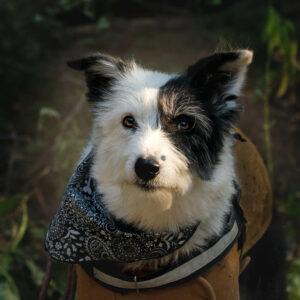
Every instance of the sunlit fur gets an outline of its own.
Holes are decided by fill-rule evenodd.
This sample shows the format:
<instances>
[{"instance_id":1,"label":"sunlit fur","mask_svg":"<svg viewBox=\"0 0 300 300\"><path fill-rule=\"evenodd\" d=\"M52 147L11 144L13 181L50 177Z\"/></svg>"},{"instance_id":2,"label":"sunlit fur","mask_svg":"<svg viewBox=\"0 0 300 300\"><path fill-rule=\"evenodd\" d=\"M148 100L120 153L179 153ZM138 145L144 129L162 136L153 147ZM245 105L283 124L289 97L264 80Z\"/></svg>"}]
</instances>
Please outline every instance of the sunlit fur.
<instances>
[{"instance_id":1,"label":"sunlit fur","mask_svg":"<svg viewBox=\"0 0 300 300\"><path fill-rule=\"evenodd\" d=\"M128 67L116 71L106 63L104 67L98 69L100 74L107 71L112 79L110 87L101 91L101 101L96 102L94 108L94 122L91 142L85 150L83 157L93 148L95 156L91 174L97 182L107 208L115 217L146 231L175 231L182 227L201 222L193 237L183 247L172 254L160 259L126 265L126 269L141 268L146 264L153 269L172 260L177 259L180 254L189 252L197 247L205 246L210 238L221 234L224 224L224 220L231 208L231 198L234 192L233 181L235 177L232 152L231 121L230 113L239 113L239 104L234 97L227 102L217 103L220 99L211 98L215 116L223 124L216 128L207 112L207 106L200 104L194 107L197 96L190 102L190 93L186 93L186 99L181 98L181 102L174 106L177 88L162 94L162 87L173 81L178 81L179 75L170 75L143 69L134 63L128 63ZM218 152L213 156L203 153L202 163L206 161L206 156L211 165L204 173L199 172L198 160L191 157L201 155L188 150L182 151L180 141L175 139L176 133L167 132L162 120L169 114L174 115L184 113L196 116L198 129L202 132L205 140L209 141L210 135L217 130L220 141L212 150ZM153 155L160 165L160 172L151 182L151 189L147 190L138 185L134 167L137 157ZM226 83L219 97L227 96L238 96L243 82L246 66L251 61L252 53L245 50L237 55L237 64L232 63L237 69L232 81ZM122 125L122 119L128 115L134 116L138 127L134 130L126 128ZM168 106L162 107L162 97L170 97ZM180 85L181 92L185 94L184 85ZM208 144L204 151L211 151ZM243 62L243 54L248 60ZM93 65L93 72L98 72ZM96 62L100 67L102 62ZM216 93L212 97L218 97Z\"/></svg>"}]
</instances>

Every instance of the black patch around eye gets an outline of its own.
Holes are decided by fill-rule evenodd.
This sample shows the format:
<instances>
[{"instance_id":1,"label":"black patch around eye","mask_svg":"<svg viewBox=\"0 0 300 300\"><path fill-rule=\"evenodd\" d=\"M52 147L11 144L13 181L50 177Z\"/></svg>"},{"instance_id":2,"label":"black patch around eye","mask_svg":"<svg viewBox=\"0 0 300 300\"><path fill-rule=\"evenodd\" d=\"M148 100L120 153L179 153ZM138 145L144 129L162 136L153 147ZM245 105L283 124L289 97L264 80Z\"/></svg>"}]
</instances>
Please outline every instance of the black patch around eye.
<instances>
[{"instance_id":1,"label":"black patch around eye","mask_svg":"<svg viewBox=\"0 0 300 300\"><path fill-rule=\"evenodd\" d=\"M219 118L215 115L215 108L211 96L210 91L193 88L188 78L184 74L169 81L160 89L159 102L159 111L162 127L177 149L179 151L184 154L188 161L190 169L198 173L199 177L205 180L209 180L212 174L214 167L219 162L219 156L223 147L224 136L229 132L229 127L226 120ZM176 125L172 116L183 110L195 113L193 117L197 117L193 130L189 132L179 132ZM200 119L205 119L209 122L205 124Z\"/></svg>"},{"instance_id":2,"label":"black patch around eye","mask_svg":"<svg viewBox=\"0 0 300 300\"><path fill-rule=\"evenodd\" d=\"M190 132L194 129L195 125L195 118L186 115L182 115L175 118L174 121L173 121L177 129L177 131L184 133L186 133Z\"/></svg>"}]
</instances>

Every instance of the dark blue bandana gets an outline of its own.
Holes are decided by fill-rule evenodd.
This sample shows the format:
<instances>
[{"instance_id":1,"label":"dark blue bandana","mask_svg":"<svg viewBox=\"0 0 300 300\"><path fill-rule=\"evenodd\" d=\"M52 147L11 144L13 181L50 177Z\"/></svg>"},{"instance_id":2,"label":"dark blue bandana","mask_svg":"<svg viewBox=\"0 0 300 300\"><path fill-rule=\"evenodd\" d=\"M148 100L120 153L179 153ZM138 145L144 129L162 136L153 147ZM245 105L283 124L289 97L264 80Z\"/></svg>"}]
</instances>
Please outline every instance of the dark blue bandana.
<instances>
[{"instance_id":1,"label":"dark blue bandana","mask_svg":"<svg viewBox=\"0 0 300 300\"><path fill-rule=\"evenodd\" d=\"M71 263L96 262L102 261L125 262L130 262L158 258L165 256L180 248L188 241L195 231L198 225L187 227L175 233L169 232L145 232L137 229L114 218L106 209L102 201L102 196L97 191L96 183L90 176L90 169L93 157L91 152L78 166L71 178L66 189L63 201L53 219L47 234L45 244L46 249L54 260Z\"/></svg>"}]
</instances>

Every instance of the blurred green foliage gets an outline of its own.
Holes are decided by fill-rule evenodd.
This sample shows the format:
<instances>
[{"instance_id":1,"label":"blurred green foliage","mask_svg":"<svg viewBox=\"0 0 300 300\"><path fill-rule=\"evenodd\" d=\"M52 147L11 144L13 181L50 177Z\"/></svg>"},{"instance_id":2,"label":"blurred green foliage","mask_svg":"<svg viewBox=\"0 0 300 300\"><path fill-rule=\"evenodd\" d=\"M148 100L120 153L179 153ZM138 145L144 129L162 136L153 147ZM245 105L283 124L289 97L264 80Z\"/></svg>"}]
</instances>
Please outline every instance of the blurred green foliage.
<instances>
[{"instance_id":1,"label":"blurred green foliage","mask_svg":"<svg viewBox=\"0 0 300 300\"><path fill-rule=\"evenodd\" d=\"M13 275L13 266L15 263L15 256L19 257L23 256L23 252L19 250L19 245L23 238L28 228L28 217L27 204L28 196L24 195L14 195L12 197L1 199L0 206L0 227L3 233L1 237L2 238L0 246L0 276L5 280L0 282L0 299L20 299L20 293ZM22 264L31 263L33 267L35 262L28 260L24 260Z\"/></svg>"},{"instance_id":2,"label":"blurred green foliage","mask_svg":"<svg viewBox=\"0 0 300 300\"><path fill-rule=\"evenodd\" d=\"M41 222L38 223L29 219L27 202L31 195L25 195L17 194L10 197L0 199L0 226L1 230L0 241L0 299L7 300L32 299L37 299L41 285L44 279L44 271L40 264L44 261L43 246L47 226ZM55 280L52 280L47 294L53 299L57 299L64 292L67 267L63 264L56 266L54 273Z\"/></svg>"},{"instance_id":3,"label":"blurred green foliage","mask_svg":"<svg viewBox=\"0 0 300 300\"><path fill-rule=\"evenodd\" d=\"M38 187L30 182L35 180L39 182L50 172L54 172L61 186L52 194L60 198L64 189L65 175L74 167L74 157L67 155L75 149L81 150L84 142L82 130L74 118L80 111L80 107L70 112L70 116L63 115L56 106L45 102L40 98L27 104L27 100L37 98L37 85L46 78L43 62L49 57L53 57L56 51L64 45L64 30L76 25L92 24L99 30L108 30L112 27L110 18L114 15L132 18L140 13L145 16L181 12L197 13L203 19L206 11L222 10L229 3L221 0L168 1L164 0L151 2L144 0L129 0L124 8L124 1L118 0L76 0L35 1L9 0L0 2L1 35L0 44L0 86L2 91L0 117L1 139L5 141L0 149L0 165L5 175L0 180L0 228L0 299L36 299L44 277L45 255L43 248L44 239L48 224L39 218L30 215L30 203L39 193ZM274 94L279 98L288 93L292 93L296 86L299 64L297 60L297 32L292 22L286 20L273 7L260 10L256 19L252 14L247 15L246 27L252 29L247 34L254 36L260 41L259 33L263 35L267 45L267 66L265 85L261 93L268 107L270 98ZM299 193L295 192L290 195L288 201L278 203L279 211L288 219L290 238L299 242ZM48 292L48 299L58 299L63 294L66 276L66 265L57 264ZM299 299L300 271L298 259L291 263L288 281L288 288L292 300ZM222 30L234 25L234 19L240 27L242 15L233 10L231 14L214 20ZM265 129L270 130L272 121L268 116L265 120ZM259 1L250 1L252 6L258 6ZM37 210L42 214L43 209L42 205ZM266 23L263 33L261 26ZM271 140L268 147L271 152ZM236 29L235 34L241 34ZM268 160L273 163L271 156Z\"/></svg>"},{"instance_id":4,"label":"blurred green foliage","mask_svg":"<svg viewBox=\"0 0 300 300\"><path fill-rule=\"evenodd\" d=\"M54 42L54 35L49 33L56 29L57 24L50 18L46 18L41 16L32 4L31 5L25 1L11 0L13 1L1 1L0 6L0 17L1 21L0 32L1 36L0 45L0 66L1 90L9 86L15 87L6 92L8 97L2 100L9 102L12 97L20 97L19 93L19 89L24 89L36 75L36 68L37 61L43 57L47 48Z\"/></svg>"},{"instance_id":5,"label":"blurred green foliage","mask_svg":"<svg viewBox=\"0 0 300 300\"><path fill-rule=\"evenodd\" d=\"M293 87L295 83L295 79L297 72L299 76L300 65L297 60L298 46L296 31L294 24L290 21L282 18L276 11L273 7L270 7L268 14L267 23L265 27L264 34L265 39L267 42L267 47L268 55L269 59L275 59L280 62L279 65L280 71L276 73L279 78L279 86L275 95L280 98L289 90Z\"/></svg>"},{"instance_id":6,"label":"blurred green foliage","mask_svg":"<svg viewBox=\"0 0 300 300\"><path fill-rule=\"evenodd\" d=\"M264 104L264 124L265 140L267 156L267 167L272 183L273 181L273 167L271 133L271 129L274 122L270 120L269 107L270 98L273 97L280 98L288 92L292 93L296 92L293 89L295 84L296 74L299 75L300 65L297 60L298 48L298 44L294 24L290 21L286 20L279 15L273 7L270 7L268 11L267 21L263 32L263 36L267 46L267 58L265 66L265 82L264 93L262 93L262 97Z\"/></svg>"},{"instance_id":7,"label":"blurred green foliage","mask_svg":"<svg viewBox=\"0 0 300 300\"><path fill-rule=\"evenodd\" d=\"M77 5L85 5L84 13L88 16L88 1L59 1L55 6L49 5L40 7L38 2L12 0L0 2L1 35L0 44L0 84L2 95L1 100L0 121L1 137L6 143L0 150L1 167L4 171L0 183L1 190L0 197L0 300L37 299L41 285L44 279L45 254L43 247L46 231L49 224L41 220L31 218L28 212L28 202L32 199L34 192L32 185L26 186L19 181L25 179L27 174L22 178L16 174L26 166L27 170L42 150L52 147L52 152L48 153L48 160L56 150L58 154L55 158L54 165L60 167L60 171L71 168L74 163L64 158L65 151L78 144L78 135L75 129L69 132L71 138L65 140L63 134L56 136L53 131L49 131L49 122L52 118L68 127L69 123L65 124L57 110L43 105L43 101L27 104L28 99L36 97L36 90L32 83L38 85L45 77L41 62L47 58L53 49L60 47L61 41L58 31L66 27L59 19L59 14L72 10ZM55 266L52 280L48 292L49 299L57 299L64 293L67 266L61 264ZM63 185L57 193L61 196L63 189ZM33 117L23 118L28 112ZM43 169L39 175L48 171ZM9 170L15 168L15 173Z\"/></svg>"},{"instance_id":8,"label":"blurred green foliage","mask_svg":"<svg viewBox=\"0 0 300 300\"><path fill-rule=\"evenodd\" d=\"M289 300L299 300L300 298L300 261L299 259L295 259L290 265L288 276L288 284Z\"/></svg>"},{"instance_id":9,"label":"blurred green foliage","mask_svg":"<svg viewBox=\"0 0 300 300\"><path fill-rule=\"evenodd\" d=\"M291 192L289 196L288 197L287 201L283 202L284 201L277 203L278 210L281 214L285 216L288 227L289 238L291 239L295 239L299 244L300 240L300 230L299 232L300 225L300 221L299 217L300 213L300 191L295 191L297 192Z\"/></svg>"},{"instance_id":10,"label":"blurred green foliage","mask_svg":"<svg viewBox=\"0 0 300 300\"><path fill-rule=\"evenodd\" d=\"M264 124L265 138L267 157L267 167L271 179L274 180L273 167L274 163L272 157L271 130L276 121L270 119L269 109L270 103L274 98L281 99L284 95L289 94L295 102L296 100L295 83L300 74L300 64L297 59L298 55L298 43L295 26L292 22L283 18L273 7L270 7L268 13L266 24L263 33L263 37L267 45L267 58L265 68L264 92L260 93L264 103ZM277 208L287 221L289 238L296 240L296 244L300 242L300 235L297 229L300 225L299 219L300 211L300 197L299 192L291 192L288 196L287 200L276 202ZM291 285L289 290L293 290L295 285Z\"/></svg>"}]
</instances>

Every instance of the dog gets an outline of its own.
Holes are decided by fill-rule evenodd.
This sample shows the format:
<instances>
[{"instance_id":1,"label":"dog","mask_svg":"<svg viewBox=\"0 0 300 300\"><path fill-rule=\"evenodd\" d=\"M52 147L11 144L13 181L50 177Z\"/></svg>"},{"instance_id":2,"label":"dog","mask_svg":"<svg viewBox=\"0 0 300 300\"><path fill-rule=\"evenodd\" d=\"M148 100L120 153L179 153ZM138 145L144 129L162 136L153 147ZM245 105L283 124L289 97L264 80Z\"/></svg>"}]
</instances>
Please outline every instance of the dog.
<instances>
[{"instance_id":1,"label":"dog","mask_svg":"<svg viewBox=\"0 0 300 300\"><path fill-rule=\"evenodd\" d=\"M115 218L146 232L168 232L175 233L181 228L199 224L193 235L183 246L172 253L163 257L121 264L124 272L135 274L158 271L162 267L174 262L196 250L206 249L210 242L223 234L226 219L233 208L232 197L236 192L235 183L240 183L234 168L233 141L234 127L239 118L242 107L239 99L249 65L252 61L253 53L247 49L228 52L217 53L199 60L184 72L179 74L168 74L146 69L131 61L127 61L104 54L97 54L67 63L71 68L85 72L88 91L87 97L92 106L93 124L91 138L83 153L79 163L83 161L93 149L94 155L91 176L97 183L106 208Z\"/></svg>"}]
</instances>

